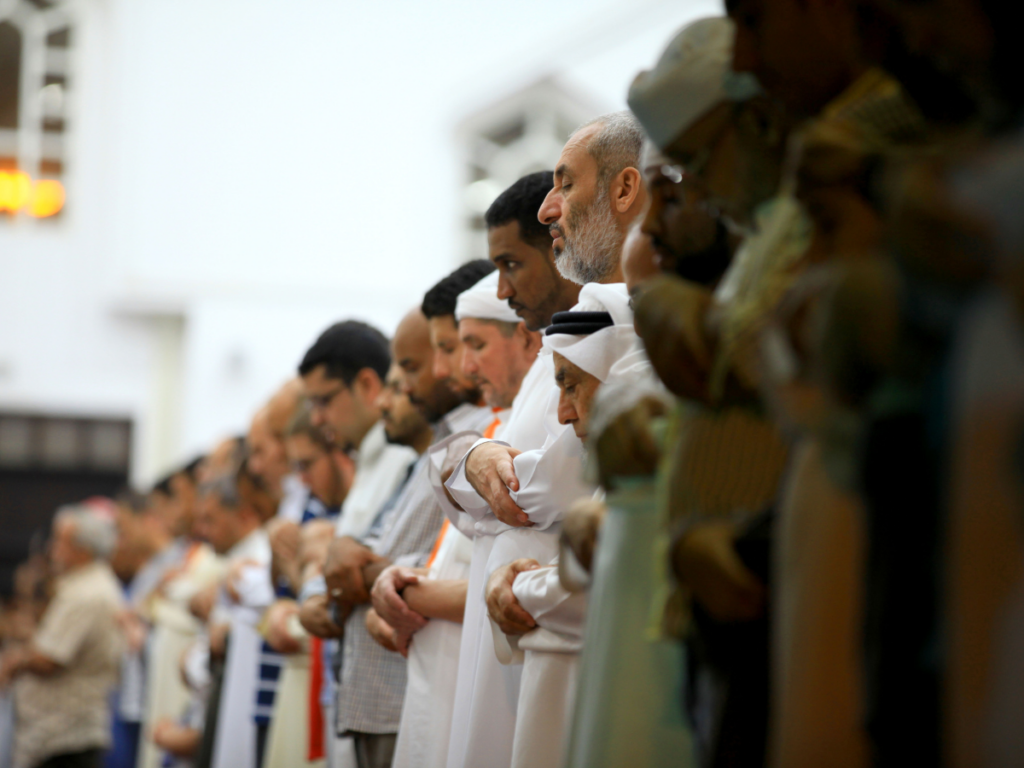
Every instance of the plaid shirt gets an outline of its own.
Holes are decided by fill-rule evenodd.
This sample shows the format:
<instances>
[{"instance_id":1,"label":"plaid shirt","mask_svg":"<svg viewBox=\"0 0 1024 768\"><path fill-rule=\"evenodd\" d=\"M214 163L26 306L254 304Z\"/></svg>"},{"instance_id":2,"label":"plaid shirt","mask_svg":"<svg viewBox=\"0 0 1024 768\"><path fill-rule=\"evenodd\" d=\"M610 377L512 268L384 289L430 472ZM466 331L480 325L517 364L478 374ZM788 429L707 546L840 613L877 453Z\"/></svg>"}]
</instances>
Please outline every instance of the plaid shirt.
<instances>
[{"instance_id":1,"label":"plaid shirt","mask_svg":"<svg viewBox=\"0 0 1024 768\"><path fill-rule=\"evenodd\" d=\"M340 736L350 731L381 734L398 732L407 680L406 660L398 654L387 651L371 638L365 626L365 618L370 605L356 607L346 622L342 648L341 676L337 694L337 731ZM415 463L408 479L393 502L382 510L364 541L374 552L400 564L413 567L424 565L438 536L444 516L428 478L428 458L425 453ZM490 410L463 406L434 426L434 442L443 440L465 419L482 422L490 416Z\"/></svg>"}]
</instances>

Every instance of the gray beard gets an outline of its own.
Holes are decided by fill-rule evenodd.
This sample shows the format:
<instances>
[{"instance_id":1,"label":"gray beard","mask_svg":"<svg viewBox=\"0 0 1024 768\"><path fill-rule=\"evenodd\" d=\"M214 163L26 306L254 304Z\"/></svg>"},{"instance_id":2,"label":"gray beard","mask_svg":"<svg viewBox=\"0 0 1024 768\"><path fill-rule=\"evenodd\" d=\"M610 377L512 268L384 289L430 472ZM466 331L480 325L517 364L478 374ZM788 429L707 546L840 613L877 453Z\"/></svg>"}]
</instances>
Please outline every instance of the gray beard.
<instances>
[{"instance_id":1,"label":"gray beard","mask_svg":"<svg viewBox=\"0 0 1024 768\"><path fill-rule=\"evenodd\" d=\"M556 258L556 267L563 277L579 285L602 282L615 272L621 258L622 238L607 200L607 195L601 195L588 206L579 217L579 225L573 228L575 231L571 241L566 237L563 250Z\"/></svg>"}]
</instances>

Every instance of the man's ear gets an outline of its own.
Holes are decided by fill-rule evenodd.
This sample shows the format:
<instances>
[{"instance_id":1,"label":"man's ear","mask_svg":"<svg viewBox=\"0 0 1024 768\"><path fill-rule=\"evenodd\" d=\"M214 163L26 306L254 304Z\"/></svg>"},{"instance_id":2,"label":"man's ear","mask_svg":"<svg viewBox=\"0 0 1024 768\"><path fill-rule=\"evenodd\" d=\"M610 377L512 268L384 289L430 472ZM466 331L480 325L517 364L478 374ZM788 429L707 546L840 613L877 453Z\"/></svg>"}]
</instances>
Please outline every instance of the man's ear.
<instances>
[{"instance_id":1,"label":"man's ear","mask_svg":"<svg viewBox=\"0 0 1024 768\"><path fill-rule=\"evenodd\" d=\"M373 369L369 368L363 368L356 375L352 382L351 388L363 403L369 407L373 407L375 402L381 391L382 387L381 379Z\"/></svg>"},{"instance_id":2,"label":"man's ear","mask_svg":"<svg viewBox=\"0 0 1024 768\"><path fill-rule=\"evenodd\" d=\"M622 214L628 212L637 201L641 199L644 193L643 180L641 173L634 167L626 167L612 181L609 191L609 195L615 213Z\"/></svg>"}]
</instances>

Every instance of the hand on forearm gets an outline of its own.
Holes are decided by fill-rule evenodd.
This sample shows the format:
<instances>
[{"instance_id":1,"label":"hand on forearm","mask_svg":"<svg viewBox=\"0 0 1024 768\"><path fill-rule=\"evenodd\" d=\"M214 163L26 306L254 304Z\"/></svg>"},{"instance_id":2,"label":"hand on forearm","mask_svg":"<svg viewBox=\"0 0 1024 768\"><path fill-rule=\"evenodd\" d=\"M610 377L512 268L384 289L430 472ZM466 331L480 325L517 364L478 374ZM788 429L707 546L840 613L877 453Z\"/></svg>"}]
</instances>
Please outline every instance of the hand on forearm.
<instances>
[{"instance_id":1,"label":"hand on forearm","mask_svg":"<svg viewBox=\"0 0 1024 768\"><path fill-rule=\"evenodd\" d=\"M459 623L463 623L468 582L467 580L445 580L423 579L418 583L406 587L402 596L410 609L427 618L438 619Z\"/></svg>"},{"instance_id":2,"label":"hand on forearm","mask_svg":"<svg viewBox=\"0 0 1024 768\"><path fill-rule=\"evenodd\" d=\"M371 608L366 614L365 623L368 632L375 641L387 650L407 656L409 641L409 636L399 632L385 621Z\"/></svg>"},{"instance_id":3,"label":"hand on forearm","mask_svg":"<svg viewBox=\"0 0 1024 768\"><path fill-rule=\"evenodd\" d=\"M335 639L343 636L344 629L333 621L332 607L326 595L314 595L306 600L300 607L299 618L301 625L311 634L323 639Z\"/></svg>"},{"instance_id":4,"label":"hand on forearm","mask_svg":"<svg viewBox=\"0 0 1024 768\"><path fill-rule=\"evenodd\" d=\"M328 590L328 596L332 602L344 601L355 604L369 602L369 593L363 578L363 567L382 559L368 548L351 537L338 537L333 540L329 548L324 569L324 575Z\"/></svg>"},{"instance_id":5,"label":"hand on forearm","mask_svg":"<svg viewBox=\"0 0 1024 768\"><path fill-rule=\"evenodd\" d=\"M524 634L537 626L536 622L531 615L522 608L512 589L516 576L521 572L541 567L535 559L519 559L495 570L488 581L485 596L489 615L504 633L512 635Z\"/></svg>"},{"instance_id":6,"label":"hand on forearm","mask_svg":"<svg viewBox=\"0 0 1024 768\"><path fill-rule=\"evenodd\" d=\"M476 447L469 455L466 462L466 476L472 486L490 507L495 516L504 523L516 527L532 526L527 514L512 500L509 491L519 491L520 485L516 476L513 461L521 452L516 449L494 443L485 443Z\"/></svg>"},{"instance_id":7,"label":"hand on forearm","mask_svg":"<svg viewBox=\"0 0 1024 768\"><path fill-rule=\"evenodd\" d=\"M400 592L419 581L419 575L413 569L396 566L391 566L382 572L374 585L372 592L373 610L386 622L400 632L411 634L425 626L427 621L424 617L409 607Z\"/></svg>"}]
</instances>

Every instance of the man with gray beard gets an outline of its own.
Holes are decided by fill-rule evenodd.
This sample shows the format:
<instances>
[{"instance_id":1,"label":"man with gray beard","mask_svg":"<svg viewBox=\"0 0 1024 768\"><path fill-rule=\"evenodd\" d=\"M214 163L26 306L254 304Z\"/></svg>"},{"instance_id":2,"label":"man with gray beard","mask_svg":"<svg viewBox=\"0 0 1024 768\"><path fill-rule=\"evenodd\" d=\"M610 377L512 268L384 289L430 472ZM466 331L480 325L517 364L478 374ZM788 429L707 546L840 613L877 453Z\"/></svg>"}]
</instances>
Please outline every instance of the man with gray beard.
<instances>
[{"instance_id":1,"label":"man with gray beard","mask_svg":"<svg viewBox=\"0 0 1024 768\"><path fill-rule=\"evenodd\" d=\"M645 211L648 195L639 169L645 134L633 114L625 111L604 115L584 124L572 134L563 148L554 172L554 185L538 211L538 219L549 227L552 236L556 267L564 277L582 285L587 283L620 284L625 289L621 266L622 249L630 226ZM498 519L511 526L529 525L529 517L509 497L509 489L519 490L512 460L519 450L531 450L528 446L506 447L492 442L475 448L462 462L461 474Z\"/></svg>"},{"instance_id":2,"label":"man with gray beard","mask_svg":"<svg viewBox=\"0 0 1024 768\"><path fill-rule=\"evenodd\" d=\"M477 643L464 642L460 654L478 659L477 673L464 680L462 658L454 715L455 722L449 747L448 768L507 768L514 760L513 742L517 737L518 684L513 691L501 687L498 676L482 673L487 662L493 663L496 651L481 588L492 572L526 556L546 564L555 557L563 508L545 510L544 521L538 524L529 517L538 510L520 508L509 494L520 490L513 460L521 451L540 453L557 459L567 478L582 477L582 445L568 425L558 425L550 435L544 425L557 425L557 388L552 357L546 354L535 361L515 400L501 442L480 439L461 460L454 456L456 468L447 485L465 513L476 520L476 531L494 540L482 568L475 553L465 616L477 616L481 625L468 629ZM538 212L538 219L551 230L556 266L563 277L578 283L609 283L626 296L620 264L622 248L629 226L645 210L647 195L639 169L644 136L637 122L630 113L613 113L584 124L568 139L556 166L554 184ZM515 574L510 575L506 603L523 618L525 632L535 623L510 592ZM472 586L478 566L480 570L479 589Z\"/></svg>"},{"instance_id":3,"label":"man with gray beard","mask_svg":"<svg viewBox=\"0 0 1024 768\"><path fill-rule=\"evenodd\" d=\"M562 276L579 284L623 282L620 264L622 249L629 226L644 209L647 199L641 176L638 171L644 136L634 116L627 111L600 116L578 128L566 143L554 173L554 184L538 214L539 220L548 226L554 240L553 246L557 266Z\"/></svg>"}]
</instances>

